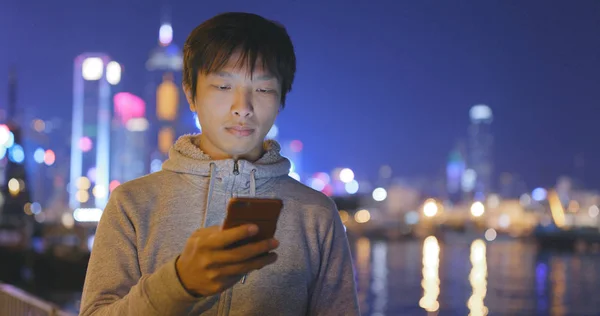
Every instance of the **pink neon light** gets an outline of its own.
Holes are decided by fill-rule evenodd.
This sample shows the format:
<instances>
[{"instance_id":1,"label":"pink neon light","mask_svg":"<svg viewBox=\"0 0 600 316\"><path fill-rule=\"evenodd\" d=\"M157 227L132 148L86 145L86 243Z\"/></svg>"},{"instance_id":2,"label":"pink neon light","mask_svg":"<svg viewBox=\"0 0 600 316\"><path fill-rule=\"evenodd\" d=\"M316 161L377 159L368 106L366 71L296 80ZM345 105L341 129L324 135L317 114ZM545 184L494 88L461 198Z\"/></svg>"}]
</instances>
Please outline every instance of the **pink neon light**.
<instances>
[{"instance_id":1,"label":"pink neon light","mask_svg":"<svg viewBox=\"0 0 600 316\"><path fill-rule=\"evenodd\" d=\"M44 157L44 161L47 166L50 166L54 164L56 157L54 151L53 151L49 149L47 150L46 151Z\"/></svg>"},{"instance_id":2,"label":"pink neon light","mask_svg":"<svg viewBox=\"0 0 600 316\"><path fill-rule=\"evenodd\" d=\"M109 187L110 192L114 192L112 191L117 188L120 184L121 183L117 180L114 180L110 182Z\"/></svg>"},{"instance_id":3,"label":"pink neon light","mask_svg":"<svg viewBox=\"0 0 600 316\"><path fill-rule=\"evenodd\" d=\"M301 141L297 140L293 140L290 144L291 150L296 153L302 151L303 147L303 143Z\"/></svg>"},{"instance_id":4,"label":"pink neon light","mask_svg":"<svg viewBox=\"0 0 600 316\"><path fill-rule=\"evenodd\" d=\"M79 144L80 149L84 152L87 152L91 150L93 146L92 140L89 137L85 136L80 139Z\"/></svg>"},{"instance_id":5,"label":"pink neon light","mask_svg":"<svg viewBox=\"0 0 600 316\"><path fill-rule=\"evenodd\" d=\"M115 113L122 123L124 124L132 118L139 118L145 116L145 110L146 106L144 101L139 97L131 93L126 92L122 92L115 95L113 101L114 101Z\"/></svg>"}]
</instances>

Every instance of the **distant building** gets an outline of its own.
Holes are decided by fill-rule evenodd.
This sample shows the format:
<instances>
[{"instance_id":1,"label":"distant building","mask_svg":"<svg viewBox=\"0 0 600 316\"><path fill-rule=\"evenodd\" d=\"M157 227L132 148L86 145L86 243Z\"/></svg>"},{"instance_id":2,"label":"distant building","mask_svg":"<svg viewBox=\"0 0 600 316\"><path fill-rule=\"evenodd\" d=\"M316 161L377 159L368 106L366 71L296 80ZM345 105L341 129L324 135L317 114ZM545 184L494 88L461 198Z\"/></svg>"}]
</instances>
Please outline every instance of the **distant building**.
<instances>
[{"instance_id":1,"label":"distant building","mask_svg":"<svg viewBox=\"0 0 600 316\"><path fill-rule=\"evenodd\" d=\"M509 173L505 172L501 174L500 173L499 178L497 192L502 198L507 199L518 199L524 192L528 192L529 189L524 181L520 175L513 173Z\"/></svg>"},{"instance_id":2,"label":"distant building","mask_svg":"<svg viewBox=\"0 0 600 316\"><path fill-rule=\"evenodd\" d=\"M32 202L37 202L44 206L48 203L52 196L54 178L60 176L64 178L68 176L70 159L69 154L71 148L70 143L70 130L65 129L62 119L56 117L44 120L38 117L36 112L36 116L28 117L25 121L30 123L24 125L25 139L25 151L27 159L27 169L31 171L30 175L30 179L32 190ZM66 186L62 188L66 193Z\"/></svg>"},{"instance_id":3,"label":"distant building","mask_svg":"<svg viewBox=\"0 0 600 316\"><path fill-rule=\"evenodd\" d=\"M32 221L26 216L32 214L30 211L31 202L30 183L28 180L25 164L26 159L22 139L22 130L15 119L17 108L16 104L17 90L17 80L15 70L10 71L8 81L8 100L7 119L6 124L0 124L0 225L8 225L21 227Z\"/></svg>"},{"instance_id":4,"label":"distant building","mask_svg":"<svg viewBox=\"0 0 600 316\"><path fill-rule=\"evenodd\" d=\"M110 164L110 151L112 104L115 87L121 80L121 66L107 55L102 53L85 53L75 59L74 75L71 148L69 196L69 205L71 209L104 209L108 199Z\"/></svg>"},{"instance_id":5,"label":"distant building","mask_svg":"<svg viewBox=\"0 0 600 316\"><path fill-rule=\"evenodd\" d=\"M491 129L491 124L493 120L492 110L486 105L479 104L472 107L469 112L471 123L469 127L468 134L469 139L468 144L467 170L464 175L469 179L463 179L464 188L468 192L472 193L473 198L483 201L492 190L493 164L493 137ZM469 185L471 181L473 186Z\"/></svg>"},{"instance_id":6,"label":"distant building","mask_svg":"<svg viewBox=\"0 0 600 316\"><path fill-rule=\"evenodd\" d=\"M150 157L149 172L154 172L160 170L162 164L168 156L168 151L179 135L192 132L196 128L192 113L184 116L179 112L185 108L186 100L181 90L183 60L181 49L173 43L173 30L170 23L163 23L159 30L159 46L151 51L149 58L146 64L149 78L145 93L149 125L148 136L148 145L147 156Z\"/></svg>"},{"instance_id":7,"label":"distant building","mask_svg":"<svg viewBox=\"0 0 600 316\"><path fill-rule=\"evenodd\" d=\"M447 195L450 200L454 202L459 202L463 195L463 193L461 189L461 185L464 173L466 169L466 153L462 144L458 144L452 151L449 155L447 164L446 169L446 187Z\"/></svg>"},{"instance_id":8,"label":"distant building","mask_svg":"<svg viewBox=\"0 0 600 316\"><path fill-rule=\"evenodd\" d=\"M144 101L139 97L133 94L126 92L120 92L114 96L114 112L112 124L111 158L110 191L117 185L142 176L148 173L147 148L147 133L149 126L148 120L146 118L146 106Z\"/></svg>"}]
</instances>

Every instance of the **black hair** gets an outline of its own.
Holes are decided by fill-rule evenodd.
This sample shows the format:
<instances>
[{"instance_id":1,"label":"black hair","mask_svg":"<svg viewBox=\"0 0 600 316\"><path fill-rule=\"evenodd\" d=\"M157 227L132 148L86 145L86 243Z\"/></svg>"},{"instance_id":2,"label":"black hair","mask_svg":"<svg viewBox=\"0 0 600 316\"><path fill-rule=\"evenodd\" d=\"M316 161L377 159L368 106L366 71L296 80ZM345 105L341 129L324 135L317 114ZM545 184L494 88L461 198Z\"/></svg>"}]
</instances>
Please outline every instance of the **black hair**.
<instances>
[{"instance_id":1,"label":"black hair","mask_svg":"<svg viewBox=\"0 0 600 316\"><path fill-rule=\"evenodd\" d=\"M277 22L266 19L256 14L237 12L230 12L217 15L199 25L191 32L186 40L183 51L183 85L190 90L192 99L196 98L196 88L198 80L198 73L207 74L217 72L224 67L235 52L240 51L240 58L237 62L237 66L248 66L252 76L256 63L259 58L266 70L278 78L281 85L281 108L285 105L286 94L291 91L296 69L296 58L292 42L284 26Z\"/></svg>"}]
</instances>

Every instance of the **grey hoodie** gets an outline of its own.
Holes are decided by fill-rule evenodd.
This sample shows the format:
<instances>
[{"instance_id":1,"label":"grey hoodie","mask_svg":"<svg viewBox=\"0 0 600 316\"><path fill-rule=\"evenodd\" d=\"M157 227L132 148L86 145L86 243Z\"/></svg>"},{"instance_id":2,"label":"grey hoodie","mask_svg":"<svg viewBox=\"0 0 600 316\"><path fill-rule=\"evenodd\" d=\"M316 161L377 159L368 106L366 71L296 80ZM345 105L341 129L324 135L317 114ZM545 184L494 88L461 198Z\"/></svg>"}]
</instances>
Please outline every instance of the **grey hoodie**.
<instances>
[{"instance_id":1,"label":"grey hoodie","mask_svg":"<svg viewBox=\"0 0 600 316\"><path fill-rule=\"evenodd\" d=\"M163 170L123 184L113 191L98 226L85 281L81 306L81 315L344 315L359 315L353 268L346 234L335 205L328 197L303 185L288 176L290 162L279 154L280 147L275 141L264 142L265 154L257 162L225 160L212 160L194 145L195 134L180 137L170 151L169 158L163 165ZM251 272L244 283L238 283L219 295L197 298L189 294L182 285L176 273L175 261L192 232L199 228L222 224L229 199L234 196L278 197L284 202L275 237L281 243L277 249L278 261L259 270Z\"/></svg>"}]
</instances>

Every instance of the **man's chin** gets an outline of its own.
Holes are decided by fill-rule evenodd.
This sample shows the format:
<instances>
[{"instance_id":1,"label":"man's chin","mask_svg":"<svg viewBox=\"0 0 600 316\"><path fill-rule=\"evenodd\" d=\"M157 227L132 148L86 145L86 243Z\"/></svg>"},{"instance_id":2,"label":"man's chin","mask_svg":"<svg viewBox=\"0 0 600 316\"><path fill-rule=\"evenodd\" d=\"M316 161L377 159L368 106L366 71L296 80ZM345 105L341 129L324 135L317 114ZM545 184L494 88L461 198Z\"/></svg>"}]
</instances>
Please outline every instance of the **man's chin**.
<instances>
[{"instance_id":1,"label":"man's chin","mask_svg":"<svg viewBox=\"0 0 600 316\"><path fill-rule=\"evenodd\" d=\"M246 145L242 146L231 146L226 149L227 154L235 159L257 159L260 157L253 157L258 154L259 156L261 152L258 148L262 149L262 142L260 145L256 144L255 146Z\"/></svg>"}]
</instances>

